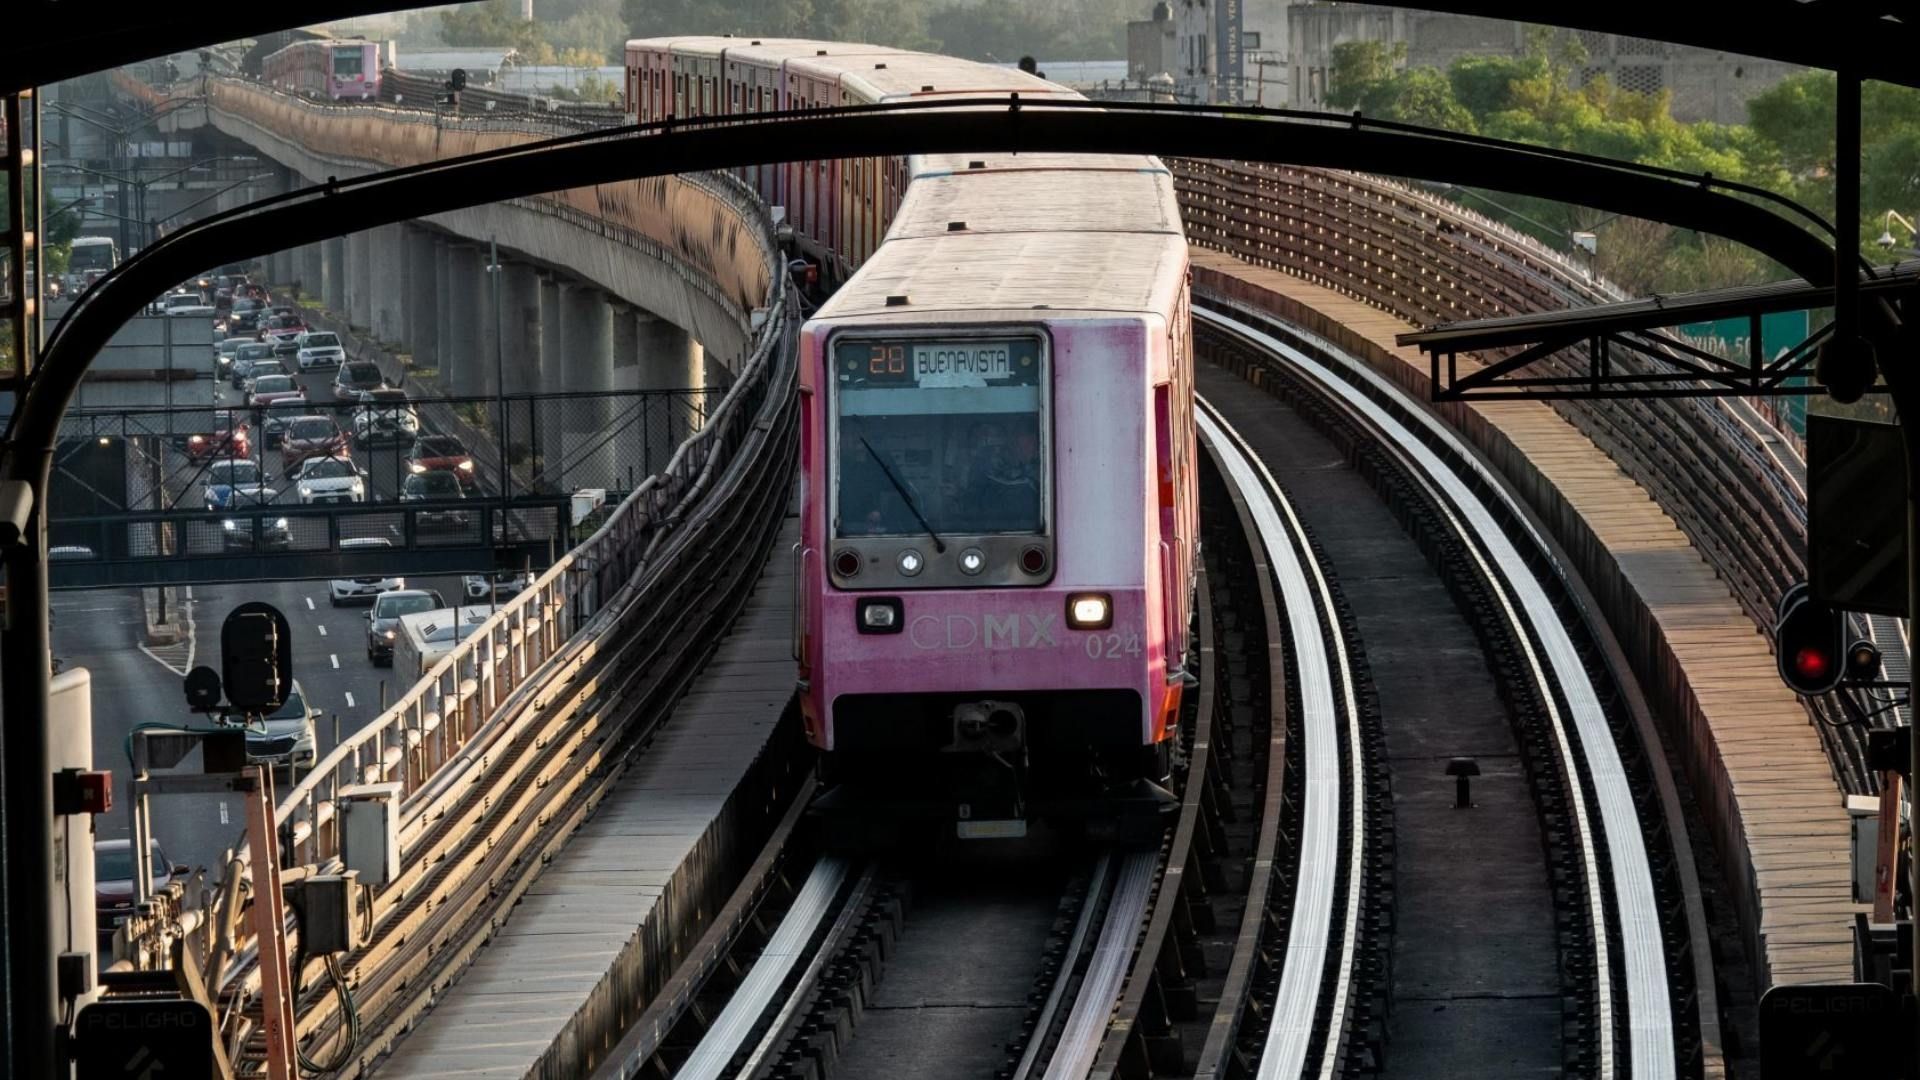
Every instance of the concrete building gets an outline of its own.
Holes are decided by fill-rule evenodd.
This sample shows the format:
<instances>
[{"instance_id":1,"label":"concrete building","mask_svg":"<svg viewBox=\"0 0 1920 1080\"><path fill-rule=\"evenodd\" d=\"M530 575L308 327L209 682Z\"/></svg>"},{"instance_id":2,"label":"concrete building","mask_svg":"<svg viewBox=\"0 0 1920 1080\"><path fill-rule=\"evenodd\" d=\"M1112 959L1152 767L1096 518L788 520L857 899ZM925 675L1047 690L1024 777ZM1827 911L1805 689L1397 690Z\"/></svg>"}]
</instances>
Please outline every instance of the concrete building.
<instances>
[{"instance_id":1,"label":"concrete building","mask_svg":"<svg viewBox=\"0 0 1920 1080\"><path fill-rule=\"evenodd\" d=\"M1289 26L1286 0L1163 0L1155 5L1149 19L1128 23L1129 78L1141 81L1162 73L1172 76L1176 95L1182 100L1210 103L1251 103L1282 104L1287 100L1286 83Z\"/></svg>"},{"instance_id":2,"label":"concrete building","mask_svg":"<svg viewBox=\"0 0 1920 1080\"><path fill-rule=\"evenodd\" d=\"M1347 42L1372 41L1406 45L1408 65L1446 68L1455 58L1471 55L1524 55L1531 25L1504 20L1356 3L1294 3L1287 9L1287 47L1290 105L1303 109L1322 108L1334 46ZM1672 92L1672 115L1683 121L1746 122L1746 101L1796 70L1795 65L1640 38L1589 31L1555 31L1576 36L1589 56L1581 77L1588 80L1604 75L1616 86L1640 93Z\"/></svg>"}]
</instances>

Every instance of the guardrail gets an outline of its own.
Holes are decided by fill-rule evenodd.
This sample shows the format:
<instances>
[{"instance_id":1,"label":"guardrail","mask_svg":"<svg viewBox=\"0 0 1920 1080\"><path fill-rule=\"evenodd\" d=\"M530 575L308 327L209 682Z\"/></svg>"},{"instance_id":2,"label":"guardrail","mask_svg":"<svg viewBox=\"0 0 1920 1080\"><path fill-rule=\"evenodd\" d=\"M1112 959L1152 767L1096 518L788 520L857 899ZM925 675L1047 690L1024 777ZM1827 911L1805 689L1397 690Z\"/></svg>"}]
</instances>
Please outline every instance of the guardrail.
<instances>
[{"instance_id":1,"label":"guardrail","mask_svg":"<svg viewBox=\"0 0 1920 1080\"><path fill-rule=\"evenodd\" d=\"M680 447L668 469L644 482L591 538L563 557L485 623L375 721L342 742L279 801L275 816L291 864L327 866L341 855L340 804L342 788L369 783L401 784L401 877L370 892L376 955L353 954L348 965L359 972L401 966L426 942L388 933L392 921L417 907L421 897L473 872L473 860L491 852L454 854L460 840L443 829L501 793L503 783L518 790L528 784L519 755L499 753L509 746L544 746L557 725L580 723L565 702L590 690L604 675L600 662L621 652L635 625L660 613L647 600L657 586L670 593L685 585L673 568L701 554L673 541L681 528L712 509L707 493L739 482L739 477L792 467L791 422L780 440L767 437L790 408L798 318L781 298L739 380L703 428ZM222 1028L237 1059L254 1033L248 1009L257 990L256 945L241 914L245 890L218 889L197 932L187 937L222 1002ZM303 1033L333 1022L334 997L323 994L302 1012L299 1027ZM129 956L151 964L167 954L169 942L149 939L128 943ZM242 846L226 869L229 882L247 877L252 855ZM746 560L736 573L757 574L757 560ZM690 640L681 649L706 647Z\"/></svg>"},{"instance_id":2,"label":"guardrail","mask_svg":"<svg viewBox=\"0 0 1920 1080\"><path fill-rule=\"evenodd\" d=\"M1171 159L1189 240L1352 297L1416 325L1565 308L1621 298L1619 291L1539 241L1406 184L1362 174L1255 163ZM1599 402L1557 401L1552 405L1661 504L1725 581L1756 626L1767 632L1778 595L1804 575L1805 511L1795 479L1757 443L1726 402L1710 399L1645 401L1627 400ZM1871 792L1876 780L1864 766L1864 736L1855 728L1815 724L1848 791ZM1557 374L1573 373L1573 361L1545 361ZM1780 424L1778 413L1762 412L1768 423ZM1616 355L1617 367L1634 362Z\"/></svg>"}]
</instances>

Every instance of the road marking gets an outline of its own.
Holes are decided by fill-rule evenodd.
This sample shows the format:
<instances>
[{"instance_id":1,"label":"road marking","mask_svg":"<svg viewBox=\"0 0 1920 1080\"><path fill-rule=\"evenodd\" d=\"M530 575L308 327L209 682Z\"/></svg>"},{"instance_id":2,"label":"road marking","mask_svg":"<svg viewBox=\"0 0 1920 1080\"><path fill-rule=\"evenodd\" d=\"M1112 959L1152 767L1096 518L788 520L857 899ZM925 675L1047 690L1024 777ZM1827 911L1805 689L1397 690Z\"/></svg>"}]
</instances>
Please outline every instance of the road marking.
<instances>
[{"instance_id":1,"label":"road marking","mask_svg":"<svg viewBox=\"0 0 1920 1080\"><path fill-rule=\"evenodd\" d=\"M345 699L346 703L349 708L355 707L356 703L353 694L350 692L345 692Z\"/></svg>"},{"instance_id":2,"label":"road marking","mask_svg":"<svg viewBox=\"0 0 1920 1080\"><path fill-rule=\"evenodd\" d=\"M319 625L317 628L320 636L327 636L327 628L323 625Z\"/></svg>"},{"instance_id":3,"label":"road marking","mask_svg":"<svg viewBox=\"0 0 1920 1080\"><path fill-rule=\"evenodd\" d=\"M315 605L314 600L310 597L306 597L305 600L307 606L310 611L315 609Z\"/></svg>"},{"instance_id":4,"label":"road marking","mask_svg":"<svg viewBox=\"0 0 1920 1080\"><path fill-rule=\"evenodd\" d=\"M340 666L337 654L330 654L330 659L332 668L337 670Z\"/></svg>"},{"instance_id":5,"label":"road marking","mask_svg":"<svg viewBox=\"0 0 1920 1080\"><path fill-rule=\"evenodd\" d=\"M223 826L230 824L228 805L223 799L218 803L220 822Z\"/></svg>"},{"instance_id":6,"label":"road marking","mask_svg":"<svg viewBox=\"0 0 1920 1080\"><path fill-rule=\"evenodd\" d=\"M193 616L193 591L191 586L184 586L176 600L186 630L184 660L177 666L168 658L178 656L179 644L160 647L166 656L142 642L135 643L140 651L176 675L183 676L193 667L197 645L196 622ZM136 604L140 606L144 615L145 600L144 595L136 595Z\"/></svg>"}]
</instances>

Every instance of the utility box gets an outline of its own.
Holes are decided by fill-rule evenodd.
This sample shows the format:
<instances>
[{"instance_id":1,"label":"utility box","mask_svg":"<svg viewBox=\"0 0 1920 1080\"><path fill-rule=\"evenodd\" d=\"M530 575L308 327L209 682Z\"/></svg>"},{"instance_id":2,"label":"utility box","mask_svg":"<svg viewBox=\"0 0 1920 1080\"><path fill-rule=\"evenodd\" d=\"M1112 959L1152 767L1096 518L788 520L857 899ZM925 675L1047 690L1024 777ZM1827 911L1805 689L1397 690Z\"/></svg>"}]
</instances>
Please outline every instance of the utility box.
<instances>
[{"instance_id":1,"label":"utility box","mask_svg":"<svg viewBox=\"0 0 1920 1080\"><path fill-rule=\"evenodd\" d=\"M1852 901L1857 904L1873 904L1875 897L1875 881L1878 852L1879 817L1879 797L1864 795L1848 795L1846 799L1846 807L1850 818L1852 847L1851 867L1853 888Z\"/></svg>"},{"instance_id":2,"label":"utility box","mask_svg":"<svg viewBox=\"0 0 1920 1080\"><path fill-rule=\"evenodd\" d=\"M302 944L308 955L315 956L351 951L360 944L360 929L363 917L358 905L359 891L356 873L350 870L343 874L311 877L300 883Z\"/></svg>"},{"instance_id":3,"label":"utility box","mask_svg":"<svg viewBox=\"0 0 1920 1080\"><path fill-rule=\"evenodd\" d=\"M384 886L399 878L400 854L398 835L402 784L395 782L342 787L339 794L342 823L342 861L347 869L357 874L361 885Z\"/></svg>"}]
</instances>

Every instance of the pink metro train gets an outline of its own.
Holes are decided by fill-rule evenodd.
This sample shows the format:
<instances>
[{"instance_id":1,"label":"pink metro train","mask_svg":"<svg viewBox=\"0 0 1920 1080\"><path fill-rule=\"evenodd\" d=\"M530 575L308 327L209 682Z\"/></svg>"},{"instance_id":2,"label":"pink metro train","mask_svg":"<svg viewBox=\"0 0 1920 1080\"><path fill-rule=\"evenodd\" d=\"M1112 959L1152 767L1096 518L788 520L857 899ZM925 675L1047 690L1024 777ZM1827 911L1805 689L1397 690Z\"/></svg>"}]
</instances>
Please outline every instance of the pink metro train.
<instances>
[{"instance_id":1,"label":"pink metro train","mask_svg":"<svg viewBox=\"0 0 1920 1080\"><path fill-rule=\"evenodd\" d=\"M770 203L787 207L797 238L846 280L802 330L803 490L796 641L805 729L835 787L821 806L861 807L866 822L921 816L952 821L961 836L1017 835L1036 817L1156 818L1183 691L1198 536L1187 249L1170 174L1155 158L1128 156L964 153L770 165L739 170ZM637 121L1018 92L1024 101L1075 95L1020 71L874 46L804 41L703 38L628 42L627 98Z\"/></svg>"},{"instance_id":2,"label":"pink metro train","mask_svg":"<svg viewBox=\"0 0 1920 1080\"><path fill-rule=\"evenodd\" d=\"M303 95L336 101L353 100L369 102L378 98L380 85L379 47L371 41L320 39L296 42L269 55L262 62L262 81Z\"/></svg>"}]
</instances>

